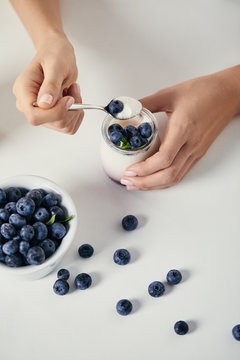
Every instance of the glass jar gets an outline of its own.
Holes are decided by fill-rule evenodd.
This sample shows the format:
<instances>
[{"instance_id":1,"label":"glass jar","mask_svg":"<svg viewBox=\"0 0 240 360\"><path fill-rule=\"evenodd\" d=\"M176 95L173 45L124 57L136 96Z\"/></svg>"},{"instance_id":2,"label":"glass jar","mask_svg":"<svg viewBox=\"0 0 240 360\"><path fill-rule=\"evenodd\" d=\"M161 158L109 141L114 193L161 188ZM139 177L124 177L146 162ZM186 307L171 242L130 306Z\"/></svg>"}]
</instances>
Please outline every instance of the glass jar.
<instances>
[{"instance_id":1,"label":"glass jar","mask_svg":"<svg viewBox=\"0 0 240 360\"><path fill-rule=\"evenodd\" d=\"M120 181L126 169L132 164L146 159L151 156L158 151L160 144L160 140L158 134L158 127L157 122L153 114L147 109L143 108L140 114L130 119L124 120L118 120L109 115L106 116L102 124L102 135L100 152L102 164L105 172L112 180L120 183ZM149 123L152 128L152 134L150 138L146 144L139 148L135 149L123 149L113 144L109 137L108 133L108 129L110 125L115 124L120 124L123 128L128 125L132 125L136 127L145 122Z\"/></svg>"}]
</instances>

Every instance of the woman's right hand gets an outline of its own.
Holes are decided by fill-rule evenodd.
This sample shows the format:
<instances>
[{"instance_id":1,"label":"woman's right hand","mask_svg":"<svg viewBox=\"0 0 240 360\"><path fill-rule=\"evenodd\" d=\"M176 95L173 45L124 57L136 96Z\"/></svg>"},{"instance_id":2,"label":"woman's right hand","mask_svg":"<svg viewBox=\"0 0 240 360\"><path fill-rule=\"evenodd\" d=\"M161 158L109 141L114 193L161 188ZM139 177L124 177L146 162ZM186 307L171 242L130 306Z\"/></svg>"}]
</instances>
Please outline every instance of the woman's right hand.
<instances>
[{"instance_id":1,"label":"woman's right hand","mask_svg":"<svg viewBox=\"0 0 240 360\"><path fill-rule=\"evenodd\" d=\"M78 71L73 47L64 35L54 35L45 40L37 49L36 55L19 76L16 80L13 87L13 92L16 97L16 106L18 110L24 113L29 123L34 126L42 125L51 129L70 134L75 134L81 123L84 115L83 111L68 111L69 107L75 102L80 104L82 102L79 85L75 83L77 78ZM33 107L33 102L37 102L38 107Z\"/></svg>"}]
</instances>

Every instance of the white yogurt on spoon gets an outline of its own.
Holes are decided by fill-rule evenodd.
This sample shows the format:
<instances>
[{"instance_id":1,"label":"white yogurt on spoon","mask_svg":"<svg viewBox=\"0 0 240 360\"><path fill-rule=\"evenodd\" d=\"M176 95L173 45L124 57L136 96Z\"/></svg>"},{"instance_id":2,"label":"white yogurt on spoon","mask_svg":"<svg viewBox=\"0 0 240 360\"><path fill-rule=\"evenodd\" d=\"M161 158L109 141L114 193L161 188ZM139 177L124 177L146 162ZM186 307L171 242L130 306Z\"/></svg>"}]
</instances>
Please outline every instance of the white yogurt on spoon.
<instances>
[{"instance_id":1,"label":"white yogurt on spoon","mask_svg":"<svg viewBox=\"0 0 240 360\"><path fill-rule=\"evenodd\" d=\"M138 115L142 110L142 104L137 100L133 98L124 96L119 96L121 97L114 98L105 108L105 109L110 115L119 120L124 120L132 118Z\"/></svg>"}]
</instances>

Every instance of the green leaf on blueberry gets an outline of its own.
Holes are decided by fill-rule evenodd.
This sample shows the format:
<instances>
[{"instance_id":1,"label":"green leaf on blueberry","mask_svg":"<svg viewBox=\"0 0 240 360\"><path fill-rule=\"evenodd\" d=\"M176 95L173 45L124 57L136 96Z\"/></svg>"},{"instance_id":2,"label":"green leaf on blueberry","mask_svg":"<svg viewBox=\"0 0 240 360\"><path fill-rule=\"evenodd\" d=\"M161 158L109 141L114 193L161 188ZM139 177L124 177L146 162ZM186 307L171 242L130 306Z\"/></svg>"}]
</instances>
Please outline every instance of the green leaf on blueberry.
<instances>
[{"instance_id":1,"label":"green leaf on blueberry","mask_svg":"<svg viewBox=\"0 0 240 360\"><path fill-rule=\"evenodd\" d=\"M57 221L60 223L66 222L70 221L73 217L73 215L69 216L68 218L61 221Z\"/></svg>"},{"instance_id":2,"label":"green leaf on blueberry","mask_svg":"<svg viewBox=\"0 0 240 360\"><path fill-rule=\"evenodd\" d=\"M120 141L120 148L125 149L132 147L131 146L127 139L126 138L122 138Z\"/></svg>"},{"instance_id":3,"label":"green leaf on blueberry","mask_svg":"<svg viewBox=\"0 0 240 360\"><path fill-rule=\"evenodd\" d=\"M52 225L54 223L56 218L56 214L54 214L46 223L46 225Z\"/></svg>"}]
</instances>

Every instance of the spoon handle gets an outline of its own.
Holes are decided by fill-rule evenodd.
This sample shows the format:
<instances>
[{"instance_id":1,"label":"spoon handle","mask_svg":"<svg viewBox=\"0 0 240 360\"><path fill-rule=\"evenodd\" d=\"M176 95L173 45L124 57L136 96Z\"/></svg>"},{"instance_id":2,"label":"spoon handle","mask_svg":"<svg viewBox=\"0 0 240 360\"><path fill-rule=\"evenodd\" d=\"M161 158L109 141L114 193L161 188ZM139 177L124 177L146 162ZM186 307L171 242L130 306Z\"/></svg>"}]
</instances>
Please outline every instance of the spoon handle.
<instances>
[{"instance_id":1,"label":"spoon handle","mask_svg":"<svg viewBox=\"0 0 240 360\"><path fill-rule=\"evenodd\" d=\"M76 110L91 109L102 110L106 112L105 108L102 106L87 104L82 104L74 103L68 110L72 111ZM38 107L37 102L34 102L33 105L34 107Z\"/></svg>"}]
</instances>

